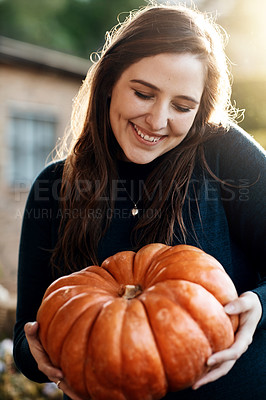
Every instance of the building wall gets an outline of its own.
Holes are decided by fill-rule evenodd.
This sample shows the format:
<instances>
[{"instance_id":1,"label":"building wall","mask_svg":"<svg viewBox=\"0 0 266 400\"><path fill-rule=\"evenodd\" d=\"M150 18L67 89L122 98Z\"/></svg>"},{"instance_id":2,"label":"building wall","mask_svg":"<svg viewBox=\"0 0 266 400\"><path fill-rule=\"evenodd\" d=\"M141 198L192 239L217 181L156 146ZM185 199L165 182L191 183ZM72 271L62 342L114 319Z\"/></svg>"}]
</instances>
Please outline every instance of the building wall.
<instances>
[{"instance_id":1,"label":"building wall","mask_svg":"<svg viewBox=\"0 0 266 400\"><path fill-rule=\"evenodd\" d=\"M0 284L9 290L10 293L15 296L16 292L16 285L17 265L19 241L23 211L29 188L31 182L23 183L13 186L10 185L7 178L10 165L9 139L10 131L9 127L10 121L10 114L12 110L42 114L52 114L55 118L55 137L62 137L70 119L72 102L80 86L82 79L71 76L58 72L49 71L43 68L35 69L26 65L21 66L17 65L0 65L0 180L0 188L1 192L0 201Z\"/></svg>"}]
</instances>

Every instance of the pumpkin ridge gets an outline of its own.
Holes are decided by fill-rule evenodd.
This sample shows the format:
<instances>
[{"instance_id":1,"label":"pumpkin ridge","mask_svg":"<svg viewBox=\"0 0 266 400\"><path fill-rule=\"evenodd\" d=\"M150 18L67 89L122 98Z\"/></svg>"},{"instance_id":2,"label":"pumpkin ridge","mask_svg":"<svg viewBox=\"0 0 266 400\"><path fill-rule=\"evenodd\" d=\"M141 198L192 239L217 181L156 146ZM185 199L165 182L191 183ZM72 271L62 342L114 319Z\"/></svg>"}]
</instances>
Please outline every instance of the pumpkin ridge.
<instances>
[{"instance_id":1,"label":"pumpkin ridge","mask_svg":"<svg viewBox=\"0 0 266 400\"><path fill-rule=\"evenodd\" d=\"M162 259L159 254L158 260L156 260L156 264L154 267L156 268L157 264L163 264L163 266L175 264L180 263L180 264L184 263L185 264L189 261L192 265L196 262L196 266L203 268L207 268L208 271L213 270L217 270L221 271L226 274L224 269L222 265L212 256L200 250L192 249L192 253L193 252L197 253L197 257L195 262L194 257L188 259L184 255L188 254L188 256L191 256L191 250L187 249L177 251L171 250L175 247L168 249L168 254L162 254ZM203 264L200 263L203 262Z\"/></svg>"},{"instance_id":2,"label":"pumpkin ridge","mask_svg":"<svg viewBox=\"0 0 266 400\"><path fill-rule=\"evenodd\" d=\"M122 386L110 381L110 376L109 378L106 374L100 375L101 371L98 362L99 358L95 357L95 352L90 353L92 348L96 348L95 343L95 337L97 342L98 337L95 332L96 327L99 331L98 323L101 327L104 320L106 325L106 315L101 315L106 312L106 308L112 305L110 314L109 319L111 314L111 319L117 314L119 314L119 303L125 306L122 310L121 314L123 314L122 319L120 315L119 340L120 346L116 345L116 349L119 348L118 358L120 361L118 367L118 373L115 377L116 379L121 377L122 366L121 361L122 357L121 348L121 344L122 328L125 312L128 305L128 301L123 299L119 297L120 298L112 298L109 302L105 302L101 308L100 311L94 321L90 334L90 340L88 341L87 354L88 356L87 361L94 360L93 381L95 387L95 381L97 384L97 394L99 390L106 392L108 389L110 398L114 398L110 393L115 392L119 392ZM91 399L94 400L98 399L99 396L95 397L95 393L91 392L90 381L86 379L86 385L88 393L91 395ZM113 324L111 329L106 328L106 331L113 332ZM99 350L97 350L96 355L99 355ZM115 337L114 332L111 337ZM104 350L106 350L106 346L104 346ZM106 397L100 397L101 398L108 398ZM112 371L110 368L110 374ZM95 336L91 339L93 335ZM108 360L107 366L109 362ZM126 400L126 398L122 399Z\"/></svg>"},{"instance_id":3,"label":"pumpkin ridge","mask_svg":"<svg viewBox=\"0 0 266 400\"><path fill-rule=\"evenodd\" d=\"M147 286L146 283L148 272L153 264L156 258L161 254L168 250L169 246L160 243L152 243L141 248L136 254L134 261L133 271L134 283L137 283L144 288Z\"/></svg>"},{"instance_id":4,"label":"pumpkin ridge","mask_svg":"<svg viewBox=\"0 0 266 400\"><path fill-rule=\"evenodd\" d=\"M75 321L75 322L71 327L62 347L62 353L60 359L60 366L64 374L67 375L67 371L68 373L70 368L73 373L73 363L69 368L69 365L65 365L65 360L69 360L69 354L73 355L73 336L78 325L83 325L84 323L82 320L85 314L91 314L93 309L98 309L94 317L92 322L89 326L88 330L89 332L88 336L86 335L87 341L90 336L91 330L94 323L98 315L101 310L102 305L105 303L106 299L103 299L101 303L95 303L91 305L86 309L84 311ZM85 400L84 396L86 393L86 399L89 399L88 389L86 383L85 369L86 367L86 358L88 343L86 340L86 345L82 354L78 353L77 357L79 362L81 373L81 380L83 388L83 391L77 393ZM78 362L74 358L74 362ZM69 383L71 387L71 381L67 383ZM74 339L74 346L76 341Z\"/></svg>"},{"instance_id":5,"label":"pumpkin ridge","mask_svg":"<svg viewBox=\"0 0 266 400\"><path fill-rule=\"evenodd\" d=\"M121 369L121 373L123 369L123 367L122 369L123 363L123 332L125 324L125 317L126 313L128 310L129 305L129 301L126 301L126 308L125 308L123 316L123 320L121 324L120 339L120 344L119 349L120 347L120 353ZM126 400L127 397L125 392L125 388L123 386L122 381L120 387L121 388L119 388ZM123 380L122 378L121 381Z\"/></svg>"},{"instance_id":6,"label":"pumpkin ridge","mask_svg":"<svg viewBox=\"0 0 266 400\"><path fill-rule=\"evenodd\" d=\"M116 283L123 283L132 284L134 280L132 271L133 267L134 261L136 254L134 251L122 251L111 256L104 261L101 265L102 268L109 273Z\"/></svg>"},{"instance_id":7,"label":"pumpkin ridge","mask_svg":"<svg viewBox=\"0 0 266 400\"><path fill-rule=\"evenodd\" d=\"M134 281L134 270L135 262L136 252L132 252L134 253L134 255L131 266L131 274Z\"/></svg>"},{"instance_id":8,"label":"pumpkin ridge","mask_svg":"<svg viewBox=\"0 0 266 400\"><path fill-rule=\"evenodd\" d=\"M145 287L149 287L153 285L152 282L157 276L161 271L163 269L160 269L160 262L156 260L153 260L147 269L145 276ZM154 276L152 275L155 274ZM158 268L158 272L157 270ZM147 283L148 281L148 285Z\"/></svg>"},{"instance_id":9,"label":"pumpkin ridge","mask_svg":"<svg viewBox=\"0 0 266 400\"><path fill-rule=\"evenodd\" d=\"M169 385L168 379L167 376L164 365L163 358L161 353L160 348L158 344L158 340L157 340L155 335L153 331L150 319L145 303L141 297L145 297L143 295L138 298L138 299L142 304L147 318L147 322L150 328L151 334L153 338L161 363L165 378L166 386L166 392L168 391Z\"/></svg>"},{"instance_id":10,"label":"pumpkin ridge","mask_svg":"<svg viewBox=\"0 0 266 400\"><path fill-rule=\"evenodd\" d=\"M150 287L156 286L158 284L169 281L182 281L189 282L193 284L201 286L219 302L219 301L212 292L208 290L209 289L205 287L201 284L199 284L195 281L191 279L185 278L187 279L181 278L170 278L170 277L164 280L155 282L156 283L152 282L151 283L149 286ZM153 278L156 279L157 277Z\"/></svg>"},{"instance_id":11,"label":"pumpkin ridge","mask_svg":"<svg viewBox=\"0 0 266 400\"><path fill-rule=\"evenodd\" d=\"M95 299L91 299L91 303L89 299L90 304L85 309L85 305L83 310L75 319L74 318L72 323L68 328L68 329L64 331L65 336L64 337L63 341L61 343L60 350L59 365L61 365L61 361L64 344L69 332L71 332L70 331L76 323L84 314L89 308L93 307L99 302L99 298L95 297ZM89 298L93 296L89 293L85 293L84 296L82 292L80 295L75 296L72 300L79 298L87 297ZM103 297L107 297L105 296L109 297L108 294L102 294ZM106 299L102 300L103 304L108 300L105 298ZM57 312L59 312L62 307L60 307L60 308ZM68 306L69 304L69 303L71 299L68 302ZM67 303L64 305L67 306ZM58 313L54 314L56 315Z\"/></svg>"},{"instance_id":12,"label":"pumpkin ridge","mask_svg":"<svg viewBox=\"0 0 266 400\"><path fill-rule=\"evenodd\" d=\"M182 295L179 297L176 296L175 289L174 287L169 286L166 291L164 287L161 288L162 285L168 281L174 282L174 279L169 279L165 281L156 283L154 287L160 290L163 289L163 292L158 292L170 300L179 305L198 326L206 338L209 343L212 350L212 353L223 350L232 344L232 342L226 344L218 347L219 348L215 347L215 339L206 332L210 327L205 324L204 323L201 318L197 318L197 311L192 304L192 310L189 306L186 296L182 297ZM222 305L213 294L206 289L201 285L195 282L192 282L188 280L181 280L181 279L177 282L188 282L194 286L195 286L200 290L206 291L213 299L217 305L220 305L222 310ZM234 337L233 332L233 327L230 318L226 316L225 311L224 313L230 323L232 331L232 338ZM191 299L191 294L187 296ZM169 295L171 292L171 298ZM225 333L223 332L223 338ZM216 325L217 328L217 322Z\"/></svg>"},{"instance_id":13,"label":"pumpkin ridge","mask_svg":"<svg viewBox=\"0 0 266 400\"><path fill-rule=\"evenodd\" d=\"M108 282L99 272L99 266L92 265L84 269L85 270L78 271L70 275L60 277L53 282L46 290L43 297L43 300L47 298L56 291L64 287L76 287L83 286L87 287L93 279L98 279L102 283L106 285L106 291L110 288L114 289L116 285L116 281L114 278ZM109 273L105 269L105 273ZM69 283L70 280L71 286ZM108 289L107 284L109 287Z\"/></svg>"},{"instance_id":14,"label":"pumpkin ridge","mask_svg":"<svg viewBox=\"0 0 266 400\"><path fill-rule=\"evenodd\" d=\"M65 303L63 298L60 299L60 295L64 292L65 292L64 287L58 287L54 292L50 292L46 298L44 295L43 300L41 306L38 311L36 318L36 319L39 323L39 319L43 320L43 315L45 314L46 318L46 322L47 326L43 332L43 325L40 327L39 334L44 347L47 352L47 342L50 340L47 340L47 335L50 325L52 322L57 312ZM55 300L59 301L59 308L58 308L52 312L50 311L52 310L45 310L45 309L50 302L52 304L51 300ZM67 288L71 288L72 287L75 292L76 290L76 286L68 286ZM72 297L69 297L67 301L71 300ZM47 324L48 319L49 319L49 323ZM72 292L70 296L73 296ZM46 312L44 313L43 308ZM58 296L59 294L59 298L58 300ZM47 315L48 313L48 317L47 319Z\"/></svg>"},{"instance_id":15,"label":"pumpkin ridge","mask_svg":"<svg viewBox=\"0 0 266 400\"><path fill-rule=\"evenodd\" d=\"M101 265L102 266L98 267L104 270L109 274L111 278L115 280L115 276L111 273L112 272L108 270L105 266Z\"/></svg>"},{"instance_id":16,"label":"pumpkin ridge","mask_svg":"<svg viewBox=\"0 0 266 400\"><path fill-rule=\"evenodd\" d=\"M85 353L87 356L89 349L90 343L90 339L96 322L100 314L105 303L104 301L99 308L99 309L93 321L90 326L89 332L86 349ZM84 385L86 388L88 394L90 395L90 391L88 387L86 373L86 365L88 361L87 362L87 357L84 357L83 366L83 374L82 378L83 378ZM90 400L89 397L88 400ZM85 398L84 400L86 400Z\"/></svg>"},{"instance_id":17,"label":"pumpkin ridge","mask_svg":"<svg viewBox=\"0 0 266 400\"><path fill-rule=\"evenodd\" d=\"M128 324L131 320L130 316L132 312L132 304L139 305L145 316L141 321L141 326L149 327L149 334L153 340L154 348L156 352L156 356L154 358L154 352L152 352L153 356L150 360L149 355L150 348L147 349L148 353L146 353L146 346L143 350L143 356L147 366L147 359L151 361L152 363L155 358L155 365L156 371L159 366L161 374L160 378L156 381L157 388L153 381L148 387L152 390L150 385L153 385L153 393L151 398L151 395L138 394L138 397L127 388L127 384L123 384L129 379L122 368L122 386L121 390L126 399L143 400L158 400L165 396L167 389L167 382L164 367L160 353L159 354L157 343L154 336L147 313L145 306L141 300L140 302L139 298L132 299L131 302L127 302L127 307L124 316L122 328L121 343L122 366L128 364L128 360L126 356L127 352L125 349L127 349L124 331L127 332ZM138 381L139 386L137 393L139 392L142 393L142 388ZM150 374L154 374L154 369L153 371L149 366ZM145 358L145 354L148 354L147 358ZM160 391L160 397L157 396ZM133 316L134 314L134 308L133 310ZM156 360L157 355L158 360ZM146 386L148 383L146 381ZM141 372L143 371L141 368ZM132 375L132 371L130 375ZM125 320L127 323L126 325Z\"/></svg>"},{"instance_id":18,"label":"pumpkin ridge","mask_svg":"<svg viewBox=\"0 0 266 400\"><path fill-rule=\"evenodd\" d=\"M161 357L164 368L166 379L167 385L170 391L182 390L190 386L195 380L199 379L206 370L205 368L203 371L203 365L199 369L197 364L197 360L191 361L191 365L193 369L193 376L194 377L190 378L191 382L185 385L182 381L175 381L176 387L173 387L169 381L171 378L171 372L169 378L168 377L169 370L167 373L168 366L168 362L163 360L165 359L161 355L161 351L164 351L160 344L158 342L155 337L156 342L158 351ZM201 328L198 324L183 307L176 302L171 298L167 297L167 302L172 304L176 307L180 308L186 316L187 316L194 326L197 326L197 330L202 333L201 339L202 345L204 344L207 349L205 348L206 353L204 357L206 362L207 359L212 353L211 347L207 337ZM159 293L154 293L154 297L158 299L160 298L165 299L165 297ZM154 326L152 331L156 331L156 327ZM150 319L148 316L150 324L152 328L152 323L150 323ZM199 375L199 371L197 371L201 369L201 373ZM149 312L146 313L149 315ZM149 299L150 301L150 294Z\"/></svg>"},{"instance_id":19,"label":"pumpkin ridge","mask_svg":"<svg viewBox=\"0 0 266 400\"><path fill-rule=\"evenodd\" d=\"M212 352L213 353L211 344L208 337L207 336L204 330L199 322L199 320L195 319L194 315L190 312L188 310L183 303L181 305L181 302L177 300L179 299L170 298L168 297L169 300L173 303L179 305L189 318L195 322L198 326L198 327L203 335L206 339L207 343L208 342ZM169 289L169 292L171 292L171 289ZM192 282L190 283L197 284L193 282ZM199 284L198 286L200 286ZM173 296L174 298L174 295Z\"/></svg>"},{"instance_id":20,"label":"pumpkin ridge","mask_svg":"<svg viewBox=\"0 0 266 400\"><path fill-rule=\"evenodd\" d=\"M116 291L117 285L117 281L110 271L103 267L99 266L91 266L86 269L86 273L85 277L89 281L85 283L85 286L89 286L92 285L92 280L90 274L94 275L98 278L95 278L100 280L97 283L99 283L101 279L102 280L101 284L107 285L105 286L107 287L103 289L107 291L112 290ZM107 276L103 277L101 274L102 270L103 272L109 276Z\"/></svg>"},{"instance_id":21,"label":"pumpkin ridge","mask_svg":"<svg viewBox=\"0 0 266 400\"><path fill-rule=\"evenodd\" d=\"M149 270L154 270L157 266L157 264L161 265L159 264L166 262L168 258L172 259L174 255L176 257L174 263L177 263L178 261L177 257L180 258L182 257L182 254L187 253L191 253L189 252L193 251L200 254L205 256L206 254L202 250L197 248L193 246L185 245L178 245L179 248L180 247L186 246L186 248L181 248L183 249L176 248L178 246L171 247L169 247L163 251L158 255L156 260L152 260L152 261L149 267ZM214 258L210 256L211 260L212 259Z\"/></svg>"},{"instance_id":22,"label":"pumpkin ridge","mask_svg":"<svg viewBox=\"0 0 266 400\"><path fill-rule=\"evenodd\" d=\"M172 262L167 265L163 265L161 269L153 273L154 275L149 283L149 286L153 286L157 283L167 280L183 279L189 282L196 283L198 283L206 289L210 293L223 305L232 300L236 297L237 293L234 287L230 281L230 277L225 273L224 269L218 268L214 265L206 266L205 271L206 275L205 279L198 282L198 279L202 273L202 266L198 266L197 275L189 279L186 275L185 279L181 277L172 277L167 276L167 278L163 276L161 278L160 275L165 271L171 267L176 267L175 262ZM219 276L224 282L223 286L219 286L221 280L214 276L214 280L207 279L207 275L211 273L216 275L223 274ZM231 291L230 296L228 291L229 287L229 283ZM209 289L213 286L213 292ZM227 288L224 290L224 285ZM226 294L226 299L223 298ZM158 265L160 262L158 260ZM208 284L211 283L211 285Z\"/></svg>"},{"instance_id":23,"label":"pumpkin ridge","mask_svg":"<svg viewBox=\"0 0 266 400\"><path fill-rule=\"evenodd\" d=\"M81 294L76 295L73 299L73 297L71 298L65 303L58 308L54 314L52 319L50 322L47 332L47 336L50 336L50 331L53 330L53 324L56 317L62 308L67 307L71 301L72 302L74 299L82 297L86 297L86 294L81 293ZM59 350L60 348L59 355L59 362L57 366L61 365L60 364L61 357L62 353L61 352L63 346L64 340L65 342L66 334L63 339L60 343L60 345L61 346L57 345ZM72 324L68 327L70 328L63 332L67 334L73 325L74 325L75 321L72 320ZM51 336L53 336L52 333ZM53 354L50 355L53 356ZM50 351L49 352L50 354Z\"/></svg>"},{"instance_id":24,"label":"pumpkin ridge","mask_svg":"<svg viewBox=\"0 0 266 400\"><path fill-rule=\"evenodd\" d=\"M67 334L75 323L76 319L73 319L69 325L65 324L64 323L63 328L57 331L54 328L54 324L59 322L56 322L56 318L60 317L62 313L61 318L64 316L65 312L71 303L74 304L78 303L80 299L87 298L89 299L93 296L89 293L82 293L78 294L71 298L65 303L58 308L53 317L49 325L47 332L47 336L51 336L52 340L50 342L51 344L47 348L52 360L54 361L54 351L52 351L51 345L56 338L57 348L57 354L59 354L58 362L56 364L60 365L63 345L66 338ZM82 313L87 309L85 304L83 305L84 309ZM90 300L93 302L97 301L97 297L95 300ZM56 336L56 332L59 332L59 336Z\"/></svg>"},{"instance_id":25,"label":"pumpkin ridge","mask_svg":"<svg viewBox=\"0 0 266 400\"><path fill-rule=\"evenodd\" d=\"M175 256L175 261L171 263L175 264L178 263L179 259L177 258L181 258L183 253L187 252L194 251L198 253L202 253L203 252L199 249L193 246L184 245L180 245L177 247L181 247L185 246L191 248L189 249L185 248L172 250L177 246L172 247L168 246L167 248L162 250L158 255L157 254L156 260L154 256L150 264L147 269L146 275L144 276L148 279L146 280L153 282L161 272L162 270L166 268L166 266L161 264L166 262L169 258L170 260Z\"/></svg>"}]
</instances>

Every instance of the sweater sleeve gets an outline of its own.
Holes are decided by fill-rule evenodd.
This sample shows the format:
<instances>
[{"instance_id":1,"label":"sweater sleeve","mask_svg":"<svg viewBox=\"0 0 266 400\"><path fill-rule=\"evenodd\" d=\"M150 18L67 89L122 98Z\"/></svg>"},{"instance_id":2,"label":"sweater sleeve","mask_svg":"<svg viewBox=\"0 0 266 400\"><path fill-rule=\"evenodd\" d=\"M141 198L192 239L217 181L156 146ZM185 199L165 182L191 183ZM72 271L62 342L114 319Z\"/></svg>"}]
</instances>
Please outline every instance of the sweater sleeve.
<instances>
[{"instance_id":1,"label":"sweater sleeve","mask_svg":"<svg viewBox=\"0 0 266 400\"><path fill-rule=\"evenodd\" d=\"M265 202L266 194L266 156L265 152L260 145L255 142L246 132L239 128L234 127L229 131L215 144L219 146L219 156L216 161L219 165L215 166L216 171L219 171L219 178L223 180L221 183L221 194L223 203L227 218L230 233L232 240L236 245L245 255L249 268L252 268L257 277L257 285L249 288L259 296L263 309L263 315L258 327L266 328L266 216Z\"/></svg>"},{"instance_id":2,"label":"sweater sleeve","mask_svg":"<svg viewBox=\"0 0 266 400\"><path fill-rule=\"evenodd\" d=\"M48 378L38 370L37 364L30 351L24 332L24 325L28 322L35 321L37 312L42 300L43 295L46 289L54 279L52 273L49 262L53 245L53 239L56 222L54 216L57 195L56 195L60 182L60 174L58 176L59 164L53 164L46 168L35 181L28 196L23 219L20 243L18 273L18 294L16 318L16 323L14 329L14 359L17 366L24 375L33 381L42 382L48 381Z\"/></svg>"}]
</instances>

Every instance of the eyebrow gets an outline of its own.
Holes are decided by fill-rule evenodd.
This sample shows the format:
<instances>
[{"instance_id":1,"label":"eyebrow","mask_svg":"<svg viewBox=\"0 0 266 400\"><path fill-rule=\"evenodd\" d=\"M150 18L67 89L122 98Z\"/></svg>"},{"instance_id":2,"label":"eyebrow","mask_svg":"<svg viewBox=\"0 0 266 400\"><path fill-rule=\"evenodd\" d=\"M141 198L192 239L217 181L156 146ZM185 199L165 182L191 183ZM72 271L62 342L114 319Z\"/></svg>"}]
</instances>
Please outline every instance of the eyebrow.
<instances>
[{"instance_id":1,"label":"eyebrow","mask_svg":"<svg viewBox=\"0 0 266 400\"><path fill-rule=\"evenodd\" d=\"M160 89L154 85L148 82L141 80L137 79L133 79L129 81L133 83L138 83L143 85L156 91L160 92ZM198 101L193 97L185 95L178 95L174 97L176 98L183 99L183 100L187 100L196 104L199 104L199 101Z\"/></svg>"}]
</instances>

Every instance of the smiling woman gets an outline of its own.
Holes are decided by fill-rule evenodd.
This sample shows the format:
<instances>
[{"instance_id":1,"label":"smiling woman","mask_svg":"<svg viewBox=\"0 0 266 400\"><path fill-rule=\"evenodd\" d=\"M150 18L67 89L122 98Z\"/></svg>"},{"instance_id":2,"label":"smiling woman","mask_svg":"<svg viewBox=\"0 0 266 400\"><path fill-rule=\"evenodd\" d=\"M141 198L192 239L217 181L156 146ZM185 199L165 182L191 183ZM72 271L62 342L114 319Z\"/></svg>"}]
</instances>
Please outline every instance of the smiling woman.
<instances>
[{"instance_id":1,"label":"smiling woman","mask_svg":"<svg viewBox=\"0 0 266 400\"><path fill-rule=\"evenodd\" d=\"M237 314L240 322L234 343L226 350L214 353L207 361L206 372L192 387L177 393L168 393L163 399L197 400L262 399L266 393L265 368L266 289L265 252L265 188L265 154L256 143L233 123L230 101L231 90L223 39L217 26L206 15L182 6L160 6L152 5L130 14L127 20L107 35L107 41L98 59L90 69L76 99L73 110L71 132L73 139L66 158L47 167L36 180L29 195L22 229L19 262L17 319L14 338L14 357L19 368L30 379L42 382L50 380L58 383L66 399L81 400L58 366L53 364L39 341L38 324L34 321L44 293L54 279L94 264L101 265L106 258L122 251L137 251L143 246L157 242L166 245L188 244L200 248L217 259L233 281L239 296L225 305L224 311L230 315ZM134 400L134 394L126 393L120 395L119 400ZM106 389L108 400L114 384L111 378ZM105 397L90 396L95 400L105 400ZM122 261L116 268L125 270ZM101 355L103 365L106 355L103 351ZM71 358L65 361L71 368ZM193 271L193 265L188 265L189 270ZM115 337L121 344L122 337ZM65 334L58 329L58 335Z\"/></svg>"},{"instance_id":2,"label":"smiling woman","mask_svg":"<svg viewBox=\"0 0 266 400\"><path fill-rule=\"evenodd\" d=\"M205 83L205 69L202 61L192 54L171 54L166 53L144 58L127 68L113 87L110 106L110 121L113 133L123 152L121 158L139 164L146 164L174 148L185 138L193 123L198 110Z\"/></svg>"}]
</instances>

